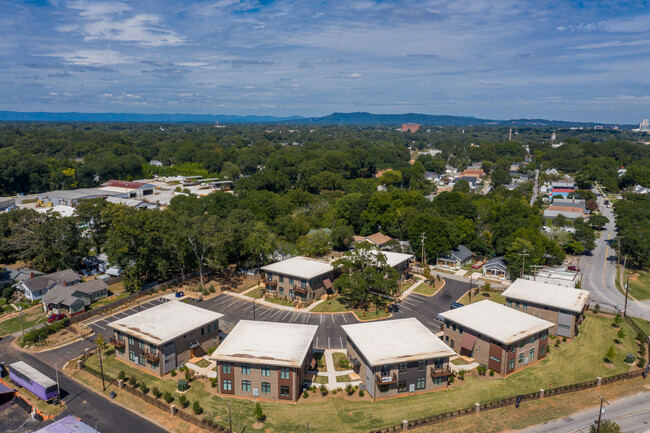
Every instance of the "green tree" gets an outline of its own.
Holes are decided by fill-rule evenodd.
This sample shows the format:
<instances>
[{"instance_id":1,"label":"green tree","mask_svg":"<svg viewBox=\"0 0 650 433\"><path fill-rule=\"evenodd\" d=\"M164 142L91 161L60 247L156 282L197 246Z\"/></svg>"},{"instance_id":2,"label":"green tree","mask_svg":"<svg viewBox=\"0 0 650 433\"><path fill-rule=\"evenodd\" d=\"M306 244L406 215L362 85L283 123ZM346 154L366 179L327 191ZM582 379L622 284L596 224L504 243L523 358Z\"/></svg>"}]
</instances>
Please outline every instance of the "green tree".
<instances>
[{"instance_id":1,"label":"green tree","mask_svg":"<svg viewBox=\"0 0 650 433\"><path fill-rule=\"evenodd\" d=\"M401 171L397 170L389 170L382 174L382 175L379 179L380 184L386 186L399 186L402 182L403 179Z\"/></svg>"},{"instance_id":2,"label":"green tree","mask_svg":"<svg viewBox=\"0 0 650 433\"><path fill-rule=\"evenodd\" d=\"M610 345L607 351L605 356L607 361L611 363L615 359L616 355L616 352L613 346L611 345Z\"/></svg>"},{"instance_id":3,"label":"green tree","mask_svg":"<svg viewBox=\"0 0 650 433\"><path fill-rule=\"evenodd\" d=\"M598 431L597 421L594 421L594 424L591 425L589 432L591 433L595 433L599 431L599 433L622 433L619 425L613 421L606 419L602 420L601 419L600 428Z\"/></svg>"},{"instance_id":4,"label":"green tree","mask_svg":"<svg viewBox=\"0 0 650 433\"><path fill-rule=\"evenodd\" d=\"M258 422L264 422L266 419L266 415L265 415L259 402L257 402L255 406L253 415Z\"/></svg>"},{"instance_id":5,"label":"green tree","mask_svg":"<svg viewBox=\"0 0 650 433\"><path fill-rule=\"evenodd\" d=\"M578 218L574 223L575 232L574 235L574 239L579 242L583 244L585 250L590 251L595 248L595 235L593 230L589 224L585 222Z\"/></svg>"},{"instance_id":6,"label":"green tree","mask_svg":"<svg viewBox=\"0 0 650 433\"><path fill-rule=\"evenodd\" d=\"M461 179L456 182L453 187L453 191L455 192L468 193L470 192L470 187L469 182L463 179Z\"/></svg>"},{"instance_id":7,"label":"green tree","mask_svg":"<svg viewBox=\"0 0 650 433\"><path fill-rule=\"evenodd\" d=\"M298 240L297 245L297 249L300 254L315 257L319 257L324 255L331 251L330 237L330 233L324 230L318 230L312 233L301 236Z\"/></svg>"},{"instance_id":8,"label":"green tree","mask_svg":"<svg viewBox=\"0 0 650 433\"><path fill-rule=\"evenodd\" d=\"M265 262L271 254L275 251L277 244L276 236L268 227L264 222L257 221L254 225L253 229L245 240L245 246L246 250L255 261L259 270L260 262Z\"/></svg>"},{"instance_id":9,"label":"green tree","mask_svg":"<svg viewBox=\"0 0 650 433\"><path fill-rule=\"evenodd\" d=\"M591 215L589 218L589 223L592 227L593 228L598 230L602 230L604 226L610 222L608 218L603 215Z\"/></svg>"}]
</instances>

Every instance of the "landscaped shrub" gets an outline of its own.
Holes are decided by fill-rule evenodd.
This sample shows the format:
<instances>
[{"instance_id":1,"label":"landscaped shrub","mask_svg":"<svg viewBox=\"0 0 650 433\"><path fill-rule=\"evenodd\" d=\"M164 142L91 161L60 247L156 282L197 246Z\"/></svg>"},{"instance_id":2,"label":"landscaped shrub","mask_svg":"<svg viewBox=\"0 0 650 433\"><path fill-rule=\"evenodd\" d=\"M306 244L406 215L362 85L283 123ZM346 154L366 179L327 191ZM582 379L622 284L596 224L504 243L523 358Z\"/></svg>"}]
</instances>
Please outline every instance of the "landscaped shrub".
<instances>
[{"instance_id":1,"label":"landscaped shrub","mask_svg":"<svg viewBox=\"0 0 650 433\"><path fill-rule=\"evenodd\" d=\"M168 392L166 392L163 394L163 398L168 404L174 401L174 397Z\"/></svg>"},{"instance_id":2,"label":"landscaped shrub","mask_svg":"<svg viewBox=\"0 0 650 433\"><path fill-rule=\"evenodd\" d=\"M186 408L188 407L190 403L187 398L186 395L183 394L179 396L178 401L180 405L184 408Z\"/></svg>"},{"instance_id":3,"label":"landscaped shrub","mask_svg":"<svg viewBox=\"0 0 650 433\"><path fill-rule=\"evenodd\" d=\"M208 289L210 293L215 293L216 291L216 290L212 284L208 287L210 288Z\"/></svg>"},{"instance_id":4,"label":"landscaped shrub","mask_svg":"<svg viewBox=\"0 0 650 433\"><path fill-rule=\"evenodd\" d=\"M490 369L489 372L489 376L493 377L495 373L496 372L492 369Z\"/></svg>"},{"instance_id":5,"label":"landscaped shrub","mask_svg":"<svg viewBox=\"0 0 650 433\"><path fill-rule=\"evenodd\" d=\"M326 396L327 395L329 391L328 390L325 386L326 385L321 385L320 387L320 391L322 396Z\"/></svg>"},{"instance_id":6,"label":"landscaped shrub","mask_svg":"<svg viewBox=\"0 0 650 433\"><path fill-rule=\"evenodd\" d=\"M145 383L141 383L140 386L140 390L145 394L147 394L149 391L149 389Z\"/></svg>"},{"instance_id":7,"label":"landscaped shrub","mask_svg":"<svg viewBox=\"0 0 650 433\"><path fill-rule=\"evenodd\" d=\"M189 383L192 379L194 374L194 371L190 370L187 368L186 367L185 374L185 378Z\"/></svg>"},{"instance_id":8,"label":"landscaped shrub","mask_svg":"<svg viewBox=\"0 0 650 433\"><path fill-rule=\"evenodd\" d=\"M644 357L639 357L638 360L637 366L644 369L646 361Z\"/></svg>"},{"instance_id":9,"label":"landscaped shrub","mask_svg":"<svg viewBox=\"0 0 650 433\"><path fill-rule=\"evenodd\" d=\"M348 384L345 389L347 395L349 396L353 394L355 390L353 386L350 384Z\"/></svg>"},{"instance_id":10,"label":"landscaped shrub","mask_svg":"<svg viewBox=\"0 0 650 433\"><path fill-rule=\"evenodd\" d=\"M448 378L448 384L452 384L454 382L455 378L455 376L453 375L449 375Z\"/></svg>"},{"instance_id":11,"label":"landscaped shrub","mask_svg":"<svg viewBox=\"0 0 650 433\"><path fill-rule=\"evenodd\" d=\"M211 386L212 388L216 388L217 387L217 383L216 380L211 380Z\"/></svg>"},{"instance_id":12,"label":"landscaped shrub","mask_svg":"<svg viewBox=\"0 0 650 433\"><path fill-rule=\"evenodd\" d=\"M477 367L477 371L479 375L483 376L485 375L487 371L487 367L484 365L480 365Z\"/></svg>"},{"instance_id":13,"label":"landscaped shrub","mask_svg":"<svg viewBox=\"0 0 650 433\"><path fill-rule=\"evenodd\" d=\"M341 369L350 369L350 365L348 360L346 359L348 358L339 358L337 362L337 367Z\"/></svg>"},{"instance_id":14,"label":"landscaped shrub","mask_svg":"<svg viewBox=\"0 0 650 433\"><path fill-rule=\"evenodd\" d=\"M622 318L620 313L617 313L615 317L614 316L613 326L617 327L621 327L620 326L622 322Z\"/></svg>"},{"instance_id":15,"label":"landscaped shrub","mask_svg":"<svg viewBox=\"0 0 650 433\"><path fill-rule=\"evenodd\" d=\"M562 341L562 342L566 342L567 341L567 337L565 336L563 336Z\"/></svg>"},{"instance_id":16,"label":"landscaped shrub","mask_svg":"<svg viewBox=\"0 0 650 433\"><path fill-rule=\"evenodd\" d=\"M161 397L163 393L156 387L153 387L152 389L152 393L156 399Z\"/></svg>"},{"instance_id":17,"label":"landscaped shrub","mask_svg":"<svg viewBox=\"0 0 650 433\"><path fill-rule=\"evenodd\" d=\"M266 419L266 415L265 415L259 402L257 402L254 409L254 415L255 419L259 422L264 422Z\"/></svg>"},{"instance_id":18,"label":"landscaped shrub","mask_svg":"<svg viewBox=\"0 0 650 433\"><path fill-rule=\"evenodd\" d=\"M130 377L128 381L128 384L133 387L136 387L137 385L137 379L134 377Z\"/></svg>"},{"instance_id":19,"label":"landscaped shrub","mask_svg":"<svg viewBox=\"0 0 650 433\"><path fill-rule=\"evenodd\" d=\"M173 370L172 370L170 374L171 374L172 377L174 377L178 374L177 373L175 369Z\"/></svg>"},{"instance_id":20,"label":"landscaped shrub","mask_svg":"<svg viewBox=\"0 0 650 433\"><path fill-rule=\"evenodd\" d=\"M303 399L304 398L308 398L309 394L307 390L304 390L302 394Z\"/></svg>"},{"instance_id":21,"label":"landscaped shrub","mask_svg":"<svg viewBox=\"0 0 650 433\"><path fill-rule=\"evenodd\" d=\"M358 397L364 397L365 393L364 393L363 389L359 389L358 395L360 396Z\"/></svg>"},{"instance_id":22,"label":"landscaped shrub","mask_svg":"<svg viewBox=\"0 0 650 433\"><path fill-rule=\"evenodd\" d=\"M125 372L124 371L120 371L118 374L117 379L120 380L124 380L126 376Z\"/></svg>"},{"instance_id":23,"label":"landscaped shrub","mask_svg":"<svg viewBox=\"0 0 650 433\"><path fill-rule=\"evenodd\" d=\"M596 304L594 307L594 314L598 314L599 313L601 308L599 304Z\"/></svg>"},{"instance_id":24,"label":"landscaped shrub","mask_svg":"<svg viewBox=\"0 0 650 433\"><path fill-rule=\"evenodd\" d=\"M616 355L616 353L613 346L610 345L607 351L605 356L605 360L610 363L613 362L614 359Z\"/></svg>"},{"instance_id":25,"label":"landscaped shrub","mask_svg":"<svg viewBox=\"0 0 650 433\"><path fill-rule=\"evenodd\" d=\"M203 413L203 409L200 405L198 401L195 401L192 408L193 408L194 413L198 415L202 413Z\"/></svg>"},{"instance_id":26,"label":"landscaped shrub","mask_svg":"<svg viewBox=\"0 0 650 433\"><path fill-rule=\"evenodd\" d=\"M560 346L560 340L558 339L556 339L554 347L555 346L556 348Z\"/></svg>"},{"instance_id":27,"label":"landscaped shrub","mask_svg":"<svg viewBox=\"0 0 650 433\"><path fill-rule=\"evenodd\" d=\"M622 342L626 335L625 330L622 328L620 328L617 333L617 337L619 341L619 343L623 343Z\"/></svg>"},{"instance_id":28,"label":"landscaped shrub","mask_svg":"<svg viewBox=\"0 0 650 433\"><path fill-rule=\"evenodd\" d=\"M332 392L333 395L336 395L339 391L339 389L334 389Z\"/></svg>"},{"instance_id":29,"label":"landscaped shrub","mask_svg":"<svg viewBox=\"0 0 650 433\"><path fill-rule=\"evenodd\" d=\"M458 372L458 376L460 380L464 380L464 375L465 377L466 372L465 370L461 370Z\"/></svg>"}]
</instances>

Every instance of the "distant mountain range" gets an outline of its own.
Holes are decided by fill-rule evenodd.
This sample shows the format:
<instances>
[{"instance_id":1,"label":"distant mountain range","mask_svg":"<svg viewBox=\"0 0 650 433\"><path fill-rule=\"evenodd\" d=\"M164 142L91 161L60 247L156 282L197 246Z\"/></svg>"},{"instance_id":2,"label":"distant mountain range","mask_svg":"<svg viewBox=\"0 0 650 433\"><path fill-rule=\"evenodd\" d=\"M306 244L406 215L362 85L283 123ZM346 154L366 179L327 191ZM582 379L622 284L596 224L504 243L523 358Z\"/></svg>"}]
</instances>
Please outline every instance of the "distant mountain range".
<instances>
[{"instance_id":1,"label":"distant mountain range","mask_svg":"<svg viewBox=\"0 0 650 433\"><path fill-rule=\"evenodd\" d=\"M270 123L285 123L301 125L323 125L398 126L404 123L415 123L425 126L494 126L535 127L556 127L560 128L577 127L588 127L598 125L605 127L610 127L615 125L592 122L578 122L536 119L522 119L500 120L481 119L469 116L431 115L418 113L396 114L376 114L364 112L344 113L334 113L321 117L308 117L296 116L284 117L262 116L209 115L187 114L147 114L125 113L30 112L0 111L0 121L73 122L135 122L194 123L217 122L229 124ZM633 125L617 125L624 128L633 127Z\"/></svg>"}]
</instances>

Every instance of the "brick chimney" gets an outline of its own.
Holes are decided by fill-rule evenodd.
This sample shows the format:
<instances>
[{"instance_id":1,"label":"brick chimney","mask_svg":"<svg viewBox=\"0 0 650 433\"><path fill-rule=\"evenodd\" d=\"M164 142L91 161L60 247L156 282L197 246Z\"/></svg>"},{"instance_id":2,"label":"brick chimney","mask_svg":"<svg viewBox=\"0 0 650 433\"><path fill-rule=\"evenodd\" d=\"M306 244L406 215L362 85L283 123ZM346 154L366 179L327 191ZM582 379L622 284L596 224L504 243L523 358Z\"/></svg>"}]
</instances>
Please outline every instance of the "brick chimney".
<instances>
[{"instance_id":1,"label":"brick chimney","mask_svg":"<svg viewBox=\"0 0 650 433\"><path fill-rule=\"evenodd\" d=\"M32 272L34 271L30 272L30 279L33 278L34 278L34 272Z\"/></svg>"}]
</instances>

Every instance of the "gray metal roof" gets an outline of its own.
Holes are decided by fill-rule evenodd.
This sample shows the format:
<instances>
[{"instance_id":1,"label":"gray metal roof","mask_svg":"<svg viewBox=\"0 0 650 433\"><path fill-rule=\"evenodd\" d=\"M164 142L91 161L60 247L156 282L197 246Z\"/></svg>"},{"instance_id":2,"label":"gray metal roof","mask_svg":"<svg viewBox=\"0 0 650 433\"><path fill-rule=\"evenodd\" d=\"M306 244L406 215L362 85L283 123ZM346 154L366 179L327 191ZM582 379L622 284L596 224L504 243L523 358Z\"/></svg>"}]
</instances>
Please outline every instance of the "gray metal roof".
<instances>
[{"instance_id":1,"label":"gray metal roof","mask_svg":"<svg viewBox=\"0 0 650 433\"><path fill-rule=\"evenodd\" d=\"M81 277L71 269L61 271L29 279L22 282L25 287L31 291L40 290L51 287L57 284L69 283L79 281Z\"/></svg>"},{"instance_id":2,"label":"gray metal roof","mask_svg":"<svg viewBox=\"0 0 650 433\"><path fill-rule=\"evenodd\" d=\"M450 252L449 256L443 257L441 258L450 260L454 259L458 260L463 261L473 256L473 252L463 245L459 245L459 246Z\"/></svg>"},{"instance_id":3,"label":"gray metal roof","mask_svg":"<svg viewBox=\"0 0 650 433\"><path fill-rule=\"evenodd\" d=\"M507 269L507 266L502 255L498 257L495 257L486 262L483 267L488 269L493 268L500 268Z\"/></svg>"}]
</instances>

